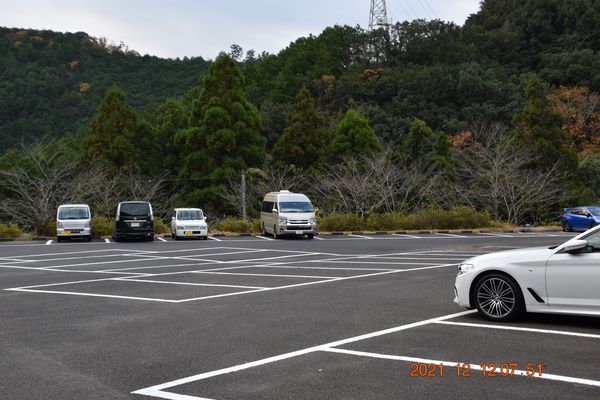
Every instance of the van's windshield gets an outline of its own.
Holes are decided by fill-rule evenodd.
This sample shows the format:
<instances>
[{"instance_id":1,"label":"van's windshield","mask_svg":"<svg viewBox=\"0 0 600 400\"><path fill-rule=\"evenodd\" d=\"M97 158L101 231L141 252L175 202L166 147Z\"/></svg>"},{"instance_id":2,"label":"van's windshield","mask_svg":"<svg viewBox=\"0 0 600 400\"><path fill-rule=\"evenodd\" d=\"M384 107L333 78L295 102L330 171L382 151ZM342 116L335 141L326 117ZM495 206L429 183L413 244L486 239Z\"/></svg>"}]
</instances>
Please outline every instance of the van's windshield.
<instances>
[{"instance_id":1,"label":"van's windshield","mask_svg":"<svg viewBox=\"0 0 600 400\"><path fill-rule=\"evenodd\" d=\"M204 219L202 211L198 210L181 210L177 212L177 220L200 220Z\"/></svg>"},{"instance_id":2,"label":"van's windshield","mask_svg":"<svg viewBox=\"0 0 600 400\"><path fill-rule=\"evenodd\" d=\"M86 207L61 207L59 209L57 218L60 220L69 220L88 219L90 218L89 211Z\"/></svg>"},{"instance_id":3,"label":"van's windshield","mask_svg":"<svg viewBox=\"0 0 600 400\"><path fill-rule=\"evenodd\" d=\"M121 216L126 217L141 217L150 216L150 208L149 203L122 203L120 207L120 212Z\"/></svg>"},{"instance_id":4,"label":"van's windshield","mask_svg":"<svg viewBox=\"0 0 600 400\"><path fill-rule=\"evenodd\" d=\"M307 213L314 212L314 208L310 202L279 202L279 213Z\"/></svg>"}]
</instances>

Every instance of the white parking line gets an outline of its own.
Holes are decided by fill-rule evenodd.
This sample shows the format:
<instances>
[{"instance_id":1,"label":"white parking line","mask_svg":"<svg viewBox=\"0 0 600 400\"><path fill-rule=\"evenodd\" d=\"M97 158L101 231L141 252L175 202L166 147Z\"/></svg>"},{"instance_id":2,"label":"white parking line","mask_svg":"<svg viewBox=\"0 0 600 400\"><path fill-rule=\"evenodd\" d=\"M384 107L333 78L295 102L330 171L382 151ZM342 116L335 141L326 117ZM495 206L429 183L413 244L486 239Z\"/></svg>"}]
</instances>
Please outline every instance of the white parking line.
<instances>
[{"instance_id":1,"label":"white parking line","mask_svg":"<svg viewBox=\"0 0 600 400\"><path fill-rule=\"evenodd\" d=\"M111 244L110 243L112 242L107 238L104 239L105 243Z\"/></svg>"},{"instance_id":2,"label":"white parking line","mask_svg":"<svg viewBox=\"0 0 600 400\"><path fill-rule=\"evenodd\" d=\"M258 235L254 237L269 241L273 241L275 239L265 237L265 236Z\"/></svg>"},{"instance_id":3,"label":"white parking line","mask_svg":"<svg viewBox=\"0 0 600 400\"><path fill-rule=\"evenodd\" d=\"M460 326L480 328L494 329L516 331L550 334L570 336L600 339L600 335L596 334L581 333L575 332L541 329L522 327L499 325L480 324L459 322L444 321L440 321L436 324L442 324Z\"/></svg>"},{"instance_id":4,"label":"white parking line","mask_svg":"<svg viewBox=\"0 0 600 400\"><path fill-rule=\"evenodd\" d=\"M118 278L114 280L135 282L150 283L166 284L181 285L198 286L217 287L231 288L248 289L266 289L265 287L249 286L232 285L220 284L215 284L193 283L187 282L169 281L165 281L151 280L130 278Z\"/></svg>"},{"instance_id":5,"label":"white parking line","mask_svg":"<svg viewBox=\"0 0 600 400\"><path fill-rule=\"evenodd\" d=\"M424 237L418 236L417 236L406 234L392 234L392 236L397 237L408 238L417 239L421 239Z\"/></svg>"},{"instance_id":6,"label":"white parking line","mask_svg":"<svg viewBox=\"0 0 600 400\"><path fill-rule=\"evenodd\" d=\"M375 353L333 348L327 348L320 351L342 354L382 359L429 364L442 364L449 367L455 367L464 364L464 362L453 362L420 358L400 356ZM539 375L536 373L530 377L531 372L523 370L515 370L513 375L531 378L544 379L549 380L580 384L591 386L600 387L600 381L545 373ZM473 370L483 371L483 367L477 364L469 363L470 368Z\"/></svg>"},{"instance_id":7,"label":"white parking line","mask_svg":"<svg viewBox=\"0 0 600 400\"><path fill-rule=\"evenodd\" d=\"M54 240L49 240L44 244L49 245L51 245L53 241Z\"/></svg>"},{"instance_id":8,"label":"white parking line","mask_svg":"<svg viewBox=\"0 0 600 400\"><path fill-rule=\"evenodd\" d=\"M480 232L482 233L477 233L480 235L496 237L501 237L512 238L516 236L512 235L496 233L486 233Z\"/></svg>"},{"instance_id":9,"label":"white parking line","mask_svg":"<svg viewBox=\"0 0 600 400\"><path fill-rule=\"evenodd\" d=\"M209 239L216 241L223 241L220 239L216 238L212 236L208 236Z\"/></svg>"},{"instance_id":10,"label":"white parking line","mask_svg":"<svg viewBox=\"0 0 600 400\"><path fill-rule=\"evenodd\" d=\"M346 236L352 237L364 239L370 239L370 240L374 238L366 236L363 235L353 234L349 234Z\"/></svg>"},{"instance_id":11,"label":"white parking line","mask_svg":"<svg viewBox=\"0 0 600 400\"><path fill-rule=\"evenodd\" d=\"M324 238L316 236L314 236L314 239L319 240L326 240Z\"/></svg>"},{"instance_id":12,"label":"white parking line","mask_svg":"<svg viewBox=\"0 0 600 400\"><path fill-rule=\"evenodd\" d=\"M350 343L401 331L429 324L436 321L444 320L458 317L476 312L476 310L471 310L412 323L396 327L357 336L350 338L311 347L238 365L209 372L199 374L153 386L138 390L131 393L162 398L188 400L203 400L206 398L191 396L185 396L163 391L166 389L202 380L267 364L303 355Z\"/></svg>"},{"instance_id":13,"label":"white parking line","mask_svg":"<svg viewBox=\"0 0 600 400\"><path fill-rule=\"evenodd\" d=\"M271 274L267 274L245 273L223 272L209 271L194 271L191 273L200 274L206 274L227 275L248 276L271 277L294 278L319 279L335 279L340 277L326 276L320 276L298 275L293 275Z\"/></svg>"},{"instance_id":14,"label":"white parking line","mask_svg":"<svg viewBox=\"0 0 600 400\"><path fill-rule=\"evenodd\" d=\"M165 240L165 239L161 237L157 237L158 240L162 242L167 242L167 240Z\"/></svg>"},{"instance_id":15,"label":"white parking line","mask_svg":"<svg viewBox=\"0 0 600 400\"><path fill-rule=\"evenodd\" d=\"M460 235L456 234L444 233L434 233L437 235L452 237L459 238L466 238L469 236Z\"/></svg>"}]
</instances>

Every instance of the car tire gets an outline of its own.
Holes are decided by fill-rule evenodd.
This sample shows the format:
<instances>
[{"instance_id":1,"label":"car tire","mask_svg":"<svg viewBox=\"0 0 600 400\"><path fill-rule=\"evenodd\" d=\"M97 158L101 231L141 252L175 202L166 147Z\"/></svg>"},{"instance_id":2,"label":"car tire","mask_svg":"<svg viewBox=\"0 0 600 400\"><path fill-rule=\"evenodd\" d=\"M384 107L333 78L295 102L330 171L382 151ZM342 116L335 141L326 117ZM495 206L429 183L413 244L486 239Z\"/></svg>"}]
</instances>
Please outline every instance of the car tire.
<instances>
[{"instance_id":1,"label":"car tire","mask_svg":"<svg viewBox=\"0 0 600 400\"><path fill-rule=\"evenodd\" d=\"M279 238L279 234L278 236L277 232L275 224L273 227L273 237L274 239L278 239Z\"/></svg>"},{"instance_id":2,"label":"car tire","mask_svg":"<svg viewBox=\"0 0 600 400\"><path fill-rule=\"evenodd\" d=\"M174 234L176 235L173 235L173 240L178 241L180 239L178 235Z\"/></svg>"},{"instance_id":3,"label":"car tire","mask_svg":"<svg viewBox=\"0 0 600 400\"><path fill-rule=\"evenodd\" d=\"M597 226L596 222L592 222L590 225L589 229L591 229L595 227L596 226Z\"/></svg>"},{"instance_id":4,"label":"car tire","mask_svg":"<svg viewBox=\"0 0 600 400\"><path fill-rule=\"evenodd\" d=\"M92 241L92 236L90 235L88 236L87 237L87 241L90 242Z\"/></svg>"},{"instance_id":5,"label":"car tire","mask_svg":"<svg viewBox=\"0 0 600 400\"><path fill-rule=\"evenodd\" d=\"M307 238L309 239L313 239L314 238L314 234L307 234Z\"/></svg>"},{"instance_id":6,"label":"car tire","mask_svg":"<svg viewBox=\"0 0 600 400\"><path fill-rule=\"evenodd\" d=\"M479 278L474 286L473 299L474 304L481 315L485 318L492 321L508 321L517 319L525 310L524 299L518 284L513 279L506 275L498 273L490 273Z\"/></svg>"},{"instance_id":7,"label":"car tire","mask_svg":"<svg viewBox=\"0 0 600 400\"><path fill-rule=\"evenodd\" d=\"M60 237L58 235L56 240L57 242L58 243L62 242L63 239Z\"/></svg>"},{"instance_id":8,"label":"car tire","mask_svg":"<svg viewBox=\"0 0 600 400\"><path fill-rule=\"evenodd\" d=\"M568 232L572 232L573 230L573 229L570 223L567 221L564 226L564 231Z\"/></svg>"},{"instance_id":9,"label":"car tire","mask_svg":"<svg viewBox=\"0 0 600 400\"><path fill-rule=\"evenodd\" d=\"M206 235L207 236L202 236L202 240L208 240L208 236Z\"/></svg>"},{"instance_id":10,"label":"car tire","mask_svg":"<svg viewBox=\"0 0 600 400\"><path fill-rule=\"evenodd\" d=\"M264 224L263 222L261 225L261 234L262 236L266 236L267 234Z\"/></svg>"}]
</instances>

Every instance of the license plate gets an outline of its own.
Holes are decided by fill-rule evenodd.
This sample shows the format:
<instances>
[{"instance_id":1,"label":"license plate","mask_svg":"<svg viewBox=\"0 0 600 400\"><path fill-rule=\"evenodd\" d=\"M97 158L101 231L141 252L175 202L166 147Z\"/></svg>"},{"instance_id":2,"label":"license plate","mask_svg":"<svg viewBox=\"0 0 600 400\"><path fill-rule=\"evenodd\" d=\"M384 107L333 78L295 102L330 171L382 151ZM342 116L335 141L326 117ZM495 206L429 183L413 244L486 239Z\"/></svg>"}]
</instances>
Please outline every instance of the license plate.
<instances>
[{"instance_id":1,"label":"license plate","mask_svg":"<svg viewBox=\"0 0 600 400\"><path fill-rule=\"evenodd\" d=\"M303 231L301 230L296 230L295 234L296 233L298 235L302 235L303 233Z\"/></svg>"},{"instance_id":2,"label":"license plate","mask_svg":"<svg viewBox=\"0 0 600 400\"><path fill-rule=\"evenodd\" d=\"M184 235L192 235L193 233L193 231L184 231Z\"/></svg>"},{"instance_id":3,"label":"license plate","mask_svg":"<svg viewBox=\"0 0 600 400\"><path fill-rule=\"evenodd\" d=\"M64 235L71 235L71 231L69 230L65 230L64 233Z\"/></svg>"},{"instance_id":4,"label":"license plate","mask_svg":"<svg viewBox=\"0 0 600 400\"><path fill-rule=\"evenodd\" d=\"M140 223L131 223L131 227L140 227Z\"/></svg>"}]
</instances>

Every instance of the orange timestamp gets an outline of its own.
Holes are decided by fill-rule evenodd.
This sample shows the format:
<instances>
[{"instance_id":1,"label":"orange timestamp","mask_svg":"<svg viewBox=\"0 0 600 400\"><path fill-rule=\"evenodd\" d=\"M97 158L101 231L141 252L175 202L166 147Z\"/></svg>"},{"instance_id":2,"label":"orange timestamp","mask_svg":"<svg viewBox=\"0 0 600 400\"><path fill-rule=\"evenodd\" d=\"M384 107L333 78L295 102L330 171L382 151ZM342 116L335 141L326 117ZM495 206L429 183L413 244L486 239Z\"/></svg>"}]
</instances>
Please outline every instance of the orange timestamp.
<instances>
[{"instance_id":1,"label":"orange timestamp","mask_svg":"<svg viewBox=\"0 0 600 400\"><path fill-rule=\"evenodd\" d=\"M541 377L543 373L543 367L541 363L534 363L532 362L522 365L518 363L483 363L480 365L472 365L468 363L459 363L446 365L443 363L410 363L410 377L442 377L446 375L462 377L472 377L474 370L480 371L484 377L510 377L514 376Z\"/></svg>"}]
</instances>

